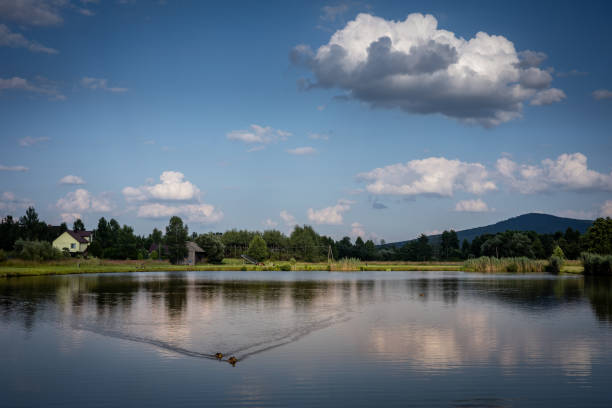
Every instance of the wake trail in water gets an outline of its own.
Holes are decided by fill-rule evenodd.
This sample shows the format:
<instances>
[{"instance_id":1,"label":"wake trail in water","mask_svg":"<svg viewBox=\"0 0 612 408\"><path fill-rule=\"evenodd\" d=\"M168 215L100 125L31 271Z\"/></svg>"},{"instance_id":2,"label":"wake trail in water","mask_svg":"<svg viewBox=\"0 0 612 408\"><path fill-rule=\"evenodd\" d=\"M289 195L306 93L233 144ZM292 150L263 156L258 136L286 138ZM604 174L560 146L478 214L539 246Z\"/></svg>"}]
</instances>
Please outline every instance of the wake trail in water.
<instances>
[{"instance_id":1,"label":"wake trail in water","mask_svg":"<svg viewBox=\"0 0 612 408\"><path fill-rule=\"evenodd\" d=\"M207 353L189 349L161 340L150 337L141 336L125 332L120 330L73 322L70 326L76 330L81 330L91 332L102 336L146 344L184 356L204 359L219 360L214 353L222 352L225 357L234 356L240 361L244 360L248 357L268 351L297 341L311 333L349 320L347 316L341 314L334 316L302 326L283 334L261 341L241 346L230 351L216 350L211 353ZM244 337L248 339L248 332Z\"/></svg>"}]
</instances>

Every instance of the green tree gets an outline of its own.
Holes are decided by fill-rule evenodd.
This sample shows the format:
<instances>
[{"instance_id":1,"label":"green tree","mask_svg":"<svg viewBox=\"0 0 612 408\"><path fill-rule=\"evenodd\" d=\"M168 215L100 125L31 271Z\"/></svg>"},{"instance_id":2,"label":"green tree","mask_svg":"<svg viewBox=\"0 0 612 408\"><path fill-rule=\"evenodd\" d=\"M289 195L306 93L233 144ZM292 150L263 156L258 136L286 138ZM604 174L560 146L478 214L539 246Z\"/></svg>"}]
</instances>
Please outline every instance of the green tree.
<instances>
[{"instance_id":1,"label":"green tree","mask_svg":"<svg viewBox=\"0 0 612 408\"><path fill-rule=\"evenodd\" d=\"M595 220L584 236L584 246L586 251L603 255L612 254L612 218L607 217L605 218L599 218Z\"/></svg>"},{"instance_id":2,"label":"green tree","mask_svg":"<svg viewBox=\"0 0 612 408\"><path fill-rule=\"evenodd\" d=\"M26 239L34 241L34 240L45 239L46 231L47 228L45 223L40 221L37 213L33 207L28 207L24 216L20 217L20 224L23 231L23 235Z\"/></svg>"},{"instance_id":3,"label":"green tree","mask_svg":"<svg viewBox=\"0 0 612 408\"><path fill-rule=\"evenodd\" d=\"M224 251L225 247L220 237L212 233L199 235L195 240L198 246L203 249L206 255L206 258L209 263L221 263L224 258Z\"/></svg>"},{"instance_id":4,"label":"green tree","mask_svg":"<svg viewBox=\"0 0 612 408\"><path fill-rule=\"evenodd\" d=\"M267 245L265 241L261 236L257 234L252 239L250 243L248 248L247 255L257 261L260 262L266 259L268 255Z\"/></svg>"},{"instance_id":5,"label":"green tree","mask_svg":"<svg viewBox=\"0 0 612 408\"><path fill-rule=\"evenodd\" d=\"M79 218L80 219L76 219L73 224L73 231L85 231L85 227L83 221Z\"/></svg>"},{"instance_id":6,"label":"green tree","mask_svg":"<svg viewBox=\"0 0 612 408\"><path fill-rule=\"evenodd\" d=\"M429 239L425 234L421 234L417 240L415 249L416 251L416 260L421 261L427 261L431 260L432 256L432 248L429 243Z\"/></svg>"},{"instance_id":7,"label":"green tree","mask_svg":"<svg viewBox=\"0 0 612 408\"><path fill-rule=\"evenodd\" d=\"M187 251L186 242L188 238L188 227L183 225L183 221L179 216L174 216L170 218L169 224L166 228L166 232L165 239L169 254L169 258L172 263L177 263L184 259L187 255Z\"/></svg>"}]
</instances>

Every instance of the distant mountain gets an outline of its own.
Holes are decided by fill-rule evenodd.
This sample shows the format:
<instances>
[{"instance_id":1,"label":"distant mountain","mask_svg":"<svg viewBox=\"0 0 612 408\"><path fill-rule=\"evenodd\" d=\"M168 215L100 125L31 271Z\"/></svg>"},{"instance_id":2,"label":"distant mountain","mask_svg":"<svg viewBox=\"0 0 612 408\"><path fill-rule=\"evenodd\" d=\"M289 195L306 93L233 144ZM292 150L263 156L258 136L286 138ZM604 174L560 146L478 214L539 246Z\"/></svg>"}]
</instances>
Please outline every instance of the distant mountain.
<instances>
[{"instance_id":1,"label":"distant mountain","mask_svg":"<svg viewBox=\"0 0 612 408\"><path fill-rule=\"evenodd\" d=\"M533 213L529 213L498 222L491 225L459 231L457 233L460 243L465 239L471 242L475 237L485 234L493 234L509 230L520 231L534 231L541 234L548 233L554 233L558 231L564 232L568 227L579 231L583 233L592 225L593 221L589 220L583 220L559 217L547 214ZM388 243L384 246L394 246L399 247L410 241ZM441 235L429 235L430 241L436 242L440 239Z\"/></svg>"}]
</instances>

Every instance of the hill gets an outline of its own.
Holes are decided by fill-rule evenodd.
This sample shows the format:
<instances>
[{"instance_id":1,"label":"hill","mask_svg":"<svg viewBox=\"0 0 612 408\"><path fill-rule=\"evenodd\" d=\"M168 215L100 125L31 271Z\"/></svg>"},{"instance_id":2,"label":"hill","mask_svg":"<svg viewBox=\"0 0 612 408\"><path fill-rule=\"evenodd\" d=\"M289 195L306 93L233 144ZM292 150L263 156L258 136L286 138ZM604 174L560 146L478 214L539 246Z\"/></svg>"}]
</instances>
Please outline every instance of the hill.
<instances>
[{"instance_id":1,"label":"hill","mask_svg":"<svg viewBox=\"0 0 612 408\"><path fill-rule=\"evenodd\" d=\"M559 217L547 214L533 213L528 213L501 221L495 224L458 231L457 232L460 243L465 239L472 241L475 237L485 234L493 234L507 230L522 231L534 231L541 234L550 233L554 233L560 231L564 232L568 227L579 231L583 233L592 225L593 221ZM407 241L389 243L384 246L403 246ZM441 235L430 235L430 241L436 242L440 239Z\"/></svg>"}]
</instances>

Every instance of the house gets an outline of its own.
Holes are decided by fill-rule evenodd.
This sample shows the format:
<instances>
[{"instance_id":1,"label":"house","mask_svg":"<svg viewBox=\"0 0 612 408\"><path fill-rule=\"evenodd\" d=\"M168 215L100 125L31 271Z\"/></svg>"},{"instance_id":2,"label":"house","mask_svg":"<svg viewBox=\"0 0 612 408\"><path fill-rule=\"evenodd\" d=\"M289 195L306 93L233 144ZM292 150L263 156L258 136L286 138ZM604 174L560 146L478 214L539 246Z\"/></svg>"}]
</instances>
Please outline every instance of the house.
<instances>
[{"instance_id":1,"label":"house","mask_svg":"<svg viewBox=\"0 0 612 408\"><path fill-rule=\"evenodd\" d=\"M92 231L74 231L68 230L63 233L57 238L53 241L52 246L63 252L65 248L72 254L82 253L86 252L93 239Z\"/></svg>"},{"instance_id":2,"label":"house","mask_svg":"<svg viewBox=\"0 0 612 408\"><path fill-rule=\"evenodd\" d=\"M181 263L181 264L186 265L194 265L201 262L205 259L205 253L203 249L198 246L195 242L191 241L186 242L187 251L188 251L187 255Z\"/></svg>"}]
</instances>

